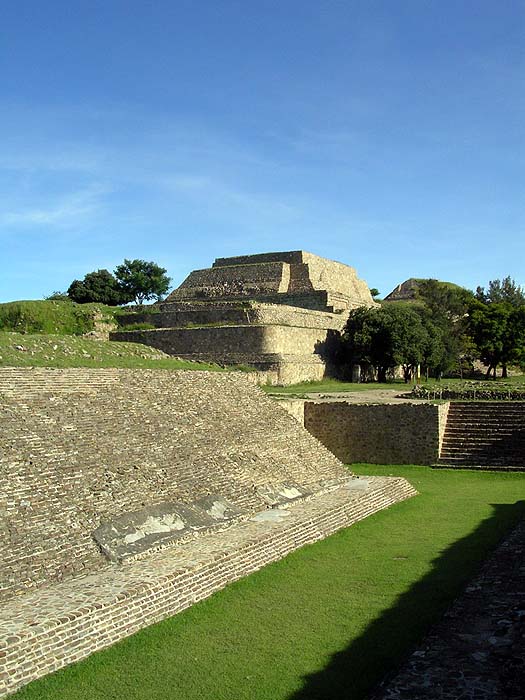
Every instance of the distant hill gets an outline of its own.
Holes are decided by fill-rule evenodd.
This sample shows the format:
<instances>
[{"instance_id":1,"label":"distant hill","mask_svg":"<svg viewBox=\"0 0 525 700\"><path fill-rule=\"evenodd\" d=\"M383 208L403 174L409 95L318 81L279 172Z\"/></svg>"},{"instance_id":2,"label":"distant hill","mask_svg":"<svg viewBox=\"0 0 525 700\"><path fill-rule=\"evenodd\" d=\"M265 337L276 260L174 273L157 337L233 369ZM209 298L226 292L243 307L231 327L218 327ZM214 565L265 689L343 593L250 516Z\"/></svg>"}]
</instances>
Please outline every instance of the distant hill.
<instances>
[{"instance_id":1,"label":"distant hill","mask_svg":"<svg viewBox=\"0 0 525 700\"><path fill-rule=\"evenodd\" d=\"M418 298L418 292L421 284L427 281L430 278L410 278L396 286L384 299L385 302L410 301L416 301ZM460 286L450 282L440 281L440 283L453 288L461 289Z\"/></svg>"}]
</instances>

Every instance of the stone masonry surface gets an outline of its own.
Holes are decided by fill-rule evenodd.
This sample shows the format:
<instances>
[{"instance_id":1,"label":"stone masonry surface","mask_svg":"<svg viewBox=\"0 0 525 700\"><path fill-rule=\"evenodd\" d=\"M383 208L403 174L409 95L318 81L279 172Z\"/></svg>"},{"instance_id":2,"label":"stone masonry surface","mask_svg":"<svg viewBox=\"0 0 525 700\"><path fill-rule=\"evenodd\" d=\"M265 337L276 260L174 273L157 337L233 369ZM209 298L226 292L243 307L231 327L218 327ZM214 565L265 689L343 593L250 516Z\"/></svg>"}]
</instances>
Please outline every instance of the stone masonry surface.
<instances>
[{"instance_id":1,"label":"stone masonry surface","mask_svg":"<svg viewBox=\"0 0 525 700\"><path fill-rule=\"evenodd\" d=\"M249 365L266 373L267 382L283 384L319 379L332 372L330 351L345 323L350 309L375 305L366 283L358 278L352 267L302 251L289 251L218 259L211 268L193 271L166 300L152 307L153 313L136 312L122 316L119 321L122 329L110 336L111 340L138 342L153 346L178 357L230 365L239 364ZM155 328L132 331L125 328L140 323L147 323Z\"/></svg>"},{"instance_id":2,"label":"stone masonry surface","mask_svg":"<svg viewBox=\"0 0 525 700\"><path fill-rule=\"evenodd\" d=\"M287 507L288 516L282 519L239 523L215 535L198 539L183 545L176 545L152 554L149 558L119 566L110 566L86 576L72 579L11 600L0 609L0 696L13 691L30 681L80 659L121 639L148 625L177 613L232 582L306 544L314 542L375 512L414 495L415 491L404 479L371 477L359 489L345 486Z\"/></svg>"},{"instance_id":3,"label":"stone masonry surface","mask_svg":"<svg viewBox=\"0 0 525 700\"><path fill-rule=\"evenodd\" d=\"M242 374L143 370L91 370L0 369L0 398L2 442L0 469L0 556L3 603L0 607L0 696L34 679L79 659L185 607L308 542L312 542L415 493L404 479L349 480L349 472L287 413ZM185 504L208 503L219 497L241 516L220 527L168 543L117 564L104 557L92 537L98 526L131 513L142 513L152 506L160 513L171 512L166 502L175 501L184 510ZM267 493L282 491L293 501L269 511ZM254 514L266 512L276 517L251 519Z\"/></svg>"},{"instance_id":4,"label":"stone masonry surface","mask_svg":"<svg viewBox=\"0 0 525 700\"><path fill-rule=\"evenodd\" d=\"M321 480L346 477L344 467L242 373L174 372L158 370L5 370L0 370L0 400L2 447L0 458L0 600L22 591L98 568L106 563L91 535L101 521L165 501L176 501L188 504L213 493L221 495L243 510L256 511L266 506L256 487L289 480L317 489Z\"/></svg>"},{"instance_id":5,"label":"stone masonry surface","mask_svg":"<svg viewBox=\"0 0 525 700\"><path fill-rule=\"evenodd\" d=\"M308 431L340 459L346 463L363 462L383 464L434 464L438 460L449 404L354 404L342 401L326 402L308 402L304 403L304 424Z\"/></svg>"},{"instance_id":6,"label":"stone masonry surface","mask_svg":"<svg viewBox=\"0 0 525 700\"><path fill-rule=\"evenodd\" d=\"M352 305L374 305L367 284L358 278L355 269L342 263L326 259L304 251L289 251L277 253L271 253L218 259L210 269L193 271L180 286L167 298L168 302L180 299L211 298L256 298L269 293L303 293L323 291L333 296L335 304L349 309Z\"/></svg>"}]
</instances>

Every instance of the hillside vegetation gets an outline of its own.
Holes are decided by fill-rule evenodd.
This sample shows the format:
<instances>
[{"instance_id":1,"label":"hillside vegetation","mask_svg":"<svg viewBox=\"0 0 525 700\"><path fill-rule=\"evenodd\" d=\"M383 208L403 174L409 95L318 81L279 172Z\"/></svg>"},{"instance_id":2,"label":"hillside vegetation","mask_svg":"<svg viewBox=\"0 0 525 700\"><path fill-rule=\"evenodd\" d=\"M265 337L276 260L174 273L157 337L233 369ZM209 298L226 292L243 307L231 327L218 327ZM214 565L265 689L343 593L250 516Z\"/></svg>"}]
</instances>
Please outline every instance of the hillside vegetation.
<instances>
[{"instance_id":1,"label":"hillside vegetation","mask_svg":"<svg viewBox=\"0 0 525 700\"><path fill-rule=\"evenodd\" d=\"M25 333L41 333L59 335L82 335L94 329L96 319L112 320L116 310L114 307L110 307L99 304L79 304L69 301L47 300L43 301L17 301L0 304L0 331L15 331Z\"/></svg>"},{"instance_id":2,"label":"hillside vegetation","mask_svg":"<svg viewBox=\"0 0 525 700\"><path fill-rule=\"evenodd\" d=\"M189 361L171 357L154 348L136 343L105 341L87 337L61 335L33 334L0 331L0 367L116 367L170 369L186 369L220 371L224 369L217 365Z\"/></svg>"},{"instance_id":3,"label":"hillside vegetation","mask_svg":"<svg viewBox=\"0 0 525 700\"><path fill-rule=\"evenodd\" d=\"M172 357L154 348L136 343L107 341L96 337L96 329L113 323L115 315L127 311L98 304L79 304L69 301L47 300L43 301L19 301L0 304L0 367L32 366L43 367L124 367L165 369L222 370L218 365L187 361Z\"/></svg>"}]
</instances>

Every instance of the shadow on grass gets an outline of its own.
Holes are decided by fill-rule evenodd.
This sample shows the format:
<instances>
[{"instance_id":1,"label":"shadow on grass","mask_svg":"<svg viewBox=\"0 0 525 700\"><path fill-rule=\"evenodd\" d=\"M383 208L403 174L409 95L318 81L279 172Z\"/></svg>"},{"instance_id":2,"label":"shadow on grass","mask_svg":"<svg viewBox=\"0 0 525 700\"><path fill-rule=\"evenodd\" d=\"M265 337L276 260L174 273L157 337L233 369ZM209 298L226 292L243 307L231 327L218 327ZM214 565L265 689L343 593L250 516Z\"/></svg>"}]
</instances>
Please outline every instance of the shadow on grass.
<instances>
[{"instance_id":1,"label":"shadow on grass","mask_svg":"<svg viewBox=\"0 0 525 700\"><path fill-rule=\"evenodd\" d=\"M397 599L396 603L370 624L363 634L342 651L335 654L323 670L305 677L303 687L287 700L364 700L387 673L391 672L401 664L431 625L437 621L477 571L480 565L497 545L501 539L525 514L525 501L519 501L514 504L492 504L494 511L491 517L485 520L470 534L454 543L432 562L432 568L427 574ZM490 542L490 551L483 555L487 547Z\"/></svg>"}]
</instances>

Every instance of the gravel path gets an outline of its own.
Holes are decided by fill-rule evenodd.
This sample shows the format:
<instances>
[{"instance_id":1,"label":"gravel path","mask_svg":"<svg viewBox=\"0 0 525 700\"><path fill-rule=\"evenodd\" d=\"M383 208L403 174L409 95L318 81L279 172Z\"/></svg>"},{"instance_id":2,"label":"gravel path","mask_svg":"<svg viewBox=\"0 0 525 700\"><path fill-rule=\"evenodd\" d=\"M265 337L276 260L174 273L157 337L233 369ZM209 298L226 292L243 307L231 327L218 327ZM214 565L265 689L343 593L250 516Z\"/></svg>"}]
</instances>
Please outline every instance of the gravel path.
<instances>
[{"instance_id":1,"label":"gravel path","mask_svg":"<svg viewBox=\"0 0 525 700\"><path fill-rule=\"evenodd\" d=\"M343 401L351 403L364 403L368 404L379 403L407 403L408 398L400 398L401 393L409 393L398 387L395 389L384 389L340 392L309 392L304 394L308 399L318 401Z\"/></svg>"}]
</instances>

